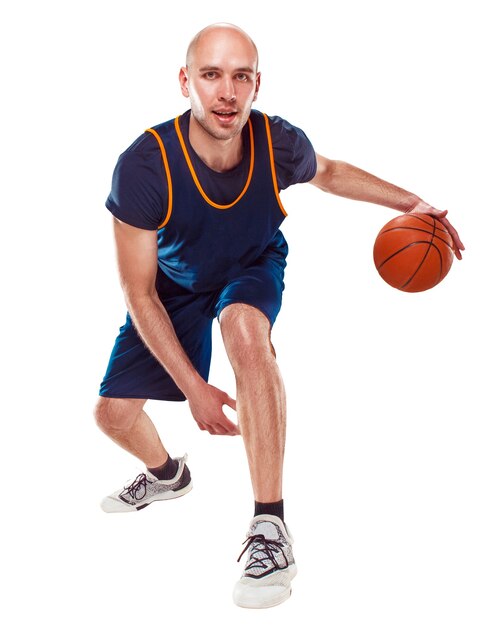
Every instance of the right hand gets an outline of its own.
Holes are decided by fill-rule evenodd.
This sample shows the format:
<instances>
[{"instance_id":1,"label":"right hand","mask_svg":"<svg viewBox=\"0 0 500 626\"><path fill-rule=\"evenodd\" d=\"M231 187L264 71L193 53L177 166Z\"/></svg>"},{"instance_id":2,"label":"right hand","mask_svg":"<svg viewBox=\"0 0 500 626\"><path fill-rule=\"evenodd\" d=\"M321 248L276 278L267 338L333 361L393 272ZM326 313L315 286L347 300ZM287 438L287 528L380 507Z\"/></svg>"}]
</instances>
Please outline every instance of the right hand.
<instances>
[{"instance_id":1,"label":"right hand","mask_svg":"<svg viewBox=\"0 0 500 626\"><path fill-rule=\"evenodd\" d=\"M240 434L238 426L230 420L223 412L222 408L225 404L236 411L236 401L223 391L207 383L196 396L188 399L191 412L200 429L208 431L211 435L227 435L232 436Z\"/></svg>"},{"instance_id":2,"label":"right hand","mask_svg":"<svg viewBox=\"0 0 500 626\"><path fill-rule=\"evenodd\" d=\"M447 210L441 211L433 207L425 202L420 200L414 208L407 212L410 214L421 213L433 216L441 222L447 230L452 238L454 245L453 250L457 259L461 260L462 256L461 252L465 250L465 248L456 230L451 224L446 217L448 212Z\"/></svg>"}]
</instances>

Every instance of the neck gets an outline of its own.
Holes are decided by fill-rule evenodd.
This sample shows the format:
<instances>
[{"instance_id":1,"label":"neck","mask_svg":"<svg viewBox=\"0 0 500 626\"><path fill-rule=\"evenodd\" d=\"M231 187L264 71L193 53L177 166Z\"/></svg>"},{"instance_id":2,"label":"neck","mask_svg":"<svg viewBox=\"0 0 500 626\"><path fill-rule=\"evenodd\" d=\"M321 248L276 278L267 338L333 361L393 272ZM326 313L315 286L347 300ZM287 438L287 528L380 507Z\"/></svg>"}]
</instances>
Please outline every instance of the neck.
<instances>
[{"instance_id":1,"label":"neck","mask_svg":"<svg viewBox=\"0 0 500 626\"><path fill-rule=\"evenodd\" d=\"M191 114L189 126L189 141L193 149L205 164L211 169L218 172L223 172L234 168L240 163L243 157L243 141L241 131L235 136L228 139L218 139L209 134L197 121Z\"/></svg>"}]
</instances>

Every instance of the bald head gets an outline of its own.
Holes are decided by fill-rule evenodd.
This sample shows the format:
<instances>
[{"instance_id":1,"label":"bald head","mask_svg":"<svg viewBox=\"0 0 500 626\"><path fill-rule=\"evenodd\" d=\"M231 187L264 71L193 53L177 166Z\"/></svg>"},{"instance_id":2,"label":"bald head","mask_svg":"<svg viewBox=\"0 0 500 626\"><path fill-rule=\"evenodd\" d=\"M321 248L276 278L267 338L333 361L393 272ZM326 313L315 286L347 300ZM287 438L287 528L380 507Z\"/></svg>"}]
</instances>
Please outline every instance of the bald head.
<instances>
[{"instance_id":1,"label":"bald head","mask_svg":"<svg viewBox=\"0 0 500 626\"><path fill-rule=\"evenodd\" d=\"M186 67L180 68L179 79L182 95L190 99L191 108L190 125L190 138L192 146L201 154L213 140L234 141L236 146L241 146L241 132L248 120L253 103L256 99L260 86L260 74L258 70L258 54L255 44L243 30L231 24L217 23L205 28L192 39L187 52Z\"/></svg>"},{"instance_id":2,"label":"bald head","mask_svg":"<svg viewBox=\"0 0 500 626\"><path fill-rule=\"evenodd\" d=\"M232 24L226 23L216 23L206 27L194 36L188 47L186 58L186 67L190 67L199 47L221 38L229 38L236 42L245 43L251 47L255 56L255 68L257 71L258 63L258 51L255 44L248 34L240 28Z\"/></svg>"}]
</instances>

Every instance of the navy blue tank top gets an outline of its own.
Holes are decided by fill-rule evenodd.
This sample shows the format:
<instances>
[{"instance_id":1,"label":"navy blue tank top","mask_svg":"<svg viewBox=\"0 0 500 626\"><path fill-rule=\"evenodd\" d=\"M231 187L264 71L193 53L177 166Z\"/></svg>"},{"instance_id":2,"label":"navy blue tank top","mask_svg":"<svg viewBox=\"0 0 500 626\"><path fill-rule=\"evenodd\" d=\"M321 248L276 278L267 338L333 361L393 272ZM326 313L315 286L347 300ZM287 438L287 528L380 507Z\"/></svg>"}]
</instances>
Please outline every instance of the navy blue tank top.
<instances>
[{"instance_id":1,"label":"navy blue tank top","mask_svg":"<svg viewBox=\"0 0 500 626\"><path fill-rule=\"evenodd\" d=\"M182 135L178 117L147 130L157 138L162 155L168 189L168 207L166 216L158 230L158 261L160 270L174 282L195 293L215 290L223 286L263 256L269 256L284 264L288 249L286 242L279 228L286 214L279 197L269 122L265 114L252 110L248 123L248 149L250 153L248 177L241 193L230 204L220 205L209 198L198 179Z\"/></svg>"}]
</instances>

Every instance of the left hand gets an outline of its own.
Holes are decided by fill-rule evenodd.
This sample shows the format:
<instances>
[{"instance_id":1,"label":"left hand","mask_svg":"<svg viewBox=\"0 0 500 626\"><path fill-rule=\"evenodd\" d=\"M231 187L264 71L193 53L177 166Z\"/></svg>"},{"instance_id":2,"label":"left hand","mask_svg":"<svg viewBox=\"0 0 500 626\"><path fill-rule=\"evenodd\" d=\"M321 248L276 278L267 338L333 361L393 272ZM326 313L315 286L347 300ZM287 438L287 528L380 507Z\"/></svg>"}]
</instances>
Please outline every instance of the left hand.
<instances>
[{"instance_id":1,"label":"left hand","mask_svg":"<svg viewBox=\"0 0 500 626\"><path fill-rule=\"evenodd\" d=\"M427 214L432 216L442 223L449 233L453 240L455 257L460 260L462 259L461 251L466 250L456 230L451 224L446 217L448 212L447 210L441 211L435 208L423 201L419 201L414 208L406 213L420 213Z\"/></svg>"},{"instance_id":2,"label":"left hand","mask_svg":"<svg viewBox=\"0 0 500 626\"><path fill-rule=\"evenodd\" d=\"M191 395L188 400L191 412L200 429L208 432L213 435L227 435L232 436L239 435L240 431L238 425L231 421L224 413L223 408L226 405L236 411L236 400L232 398L225 392L207 383L203 383L202 387L197 394Z\"/></svg>"}]
</instances>

